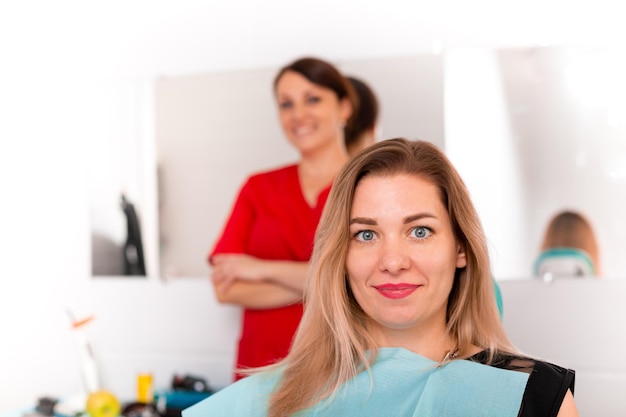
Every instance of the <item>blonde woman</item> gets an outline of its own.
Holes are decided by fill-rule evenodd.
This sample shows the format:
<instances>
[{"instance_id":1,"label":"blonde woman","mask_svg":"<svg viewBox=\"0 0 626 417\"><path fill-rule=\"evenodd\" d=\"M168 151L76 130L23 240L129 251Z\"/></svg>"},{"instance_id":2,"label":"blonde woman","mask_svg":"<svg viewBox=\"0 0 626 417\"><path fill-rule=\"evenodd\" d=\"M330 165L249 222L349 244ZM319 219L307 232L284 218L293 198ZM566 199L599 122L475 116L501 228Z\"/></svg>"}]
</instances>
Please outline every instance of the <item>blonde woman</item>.
<instances>
[{"instance_id":1,"label":"blonde woman","mask_svg":"<svg viewBox=\"0 0 626 417\"><path fill-rule=\"evenodd\" d=\"M305 313L289 355L281 363L248 377L183 412L183 417L216 416L419 416L570 417L578 415L573 397L574 371L520 355L507 337L498 316L484 233L476 212L461 178L442 152L428 142L393 139L376 143L352 159L336 178L317 232L305 296Z\"/></svg>"}]
</instances>

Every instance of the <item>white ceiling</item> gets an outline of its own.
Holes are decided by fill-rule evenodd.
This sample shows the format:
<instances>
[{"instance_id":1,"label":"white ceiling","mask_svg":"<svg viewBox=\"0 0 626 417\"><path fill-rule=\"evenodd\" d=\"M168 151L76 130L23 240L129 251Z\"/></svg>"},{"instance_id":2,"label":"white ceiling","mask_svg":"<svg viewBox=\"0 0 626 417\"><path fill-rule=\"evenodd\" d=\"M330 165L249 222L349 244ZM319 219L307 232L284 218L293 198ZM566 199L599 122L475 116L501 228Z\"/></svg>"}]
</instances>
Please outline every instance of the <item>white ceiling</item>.
<instances>
[{"instance_id":1,"label":"white ceiling","mask_svg":"<svg viewBox=\"0 0 626 417\"><path fill-rule=\"evenodd\" d=\"M93 74L111 76L171 75L279 65L295 57L312 54L336 61L429 52L464 47L532 46L554 44L621 42L626 36L617 0L477 0L472 1L458 0L319 0L313 1L285 0L134 0L100 2L71 0L2 1L0 5L0 52L18 74Z\"/></svg>"}]
</instances>

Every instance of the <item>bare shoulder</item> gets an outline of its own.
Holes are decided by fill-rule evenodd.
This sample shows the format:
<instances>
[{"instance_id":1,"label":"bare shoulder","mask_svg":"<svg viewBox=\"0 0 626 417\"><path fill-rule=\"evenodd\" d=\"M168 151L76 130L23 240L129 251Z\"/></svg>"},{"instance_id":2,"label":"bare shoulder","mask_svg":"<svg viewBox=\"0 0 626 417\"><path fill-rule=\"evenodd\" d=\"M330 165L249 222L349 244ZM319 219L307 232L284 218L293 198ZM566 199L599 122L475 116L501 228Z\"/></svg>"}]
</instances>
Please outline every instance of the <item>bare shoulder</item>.
<instances>
[{"instance_id":1,"label":"bare shoulder","mask_svg":"<svg viewBox=\"0 0 626 417\"><path fill-rule=\"evenodd\" d=\"M559 411L557 417L578 417L579 415L575 402L572 392L568 390L564 398Z\"/></svg>"}]
</instances>

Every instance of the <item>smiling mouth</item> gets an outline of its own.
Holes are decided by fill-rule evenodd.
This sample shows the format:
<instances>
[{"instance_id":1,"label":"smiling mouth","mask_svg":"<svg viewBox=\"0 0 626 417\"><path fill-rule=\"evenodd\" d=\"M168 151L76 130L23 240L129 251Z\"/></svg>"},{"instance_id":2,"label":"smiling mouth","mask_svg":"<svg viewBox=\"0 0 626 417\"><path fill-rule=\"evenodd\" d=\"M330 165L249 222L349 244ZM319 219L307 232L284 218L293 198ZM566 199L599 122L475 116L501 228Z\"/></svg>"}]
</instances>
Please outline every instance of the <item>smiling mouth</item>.
<instances>
[{"instance_id":1,"label":"smiling mouth","mask_svg":"<svg viewBox=\"0 0 626 417\"><path fill-rule=\"evenodd\" d=\"M296 136L300 136L310 134L312 131L313 133L313 128L309 127L300 127L293 130L293 131Z\"/></svg>"},{"instance_id":2,"label":"smiling mouth","mask_svg":"<svg viewBox=\"0 0 626 417\"><path fill-rule=\"evenodd\" d=\"M382 295L387 298L394 299L401 299L407 297L422 285L412 284L384 284L373 287Z\"/></svg>"}]
</instances>

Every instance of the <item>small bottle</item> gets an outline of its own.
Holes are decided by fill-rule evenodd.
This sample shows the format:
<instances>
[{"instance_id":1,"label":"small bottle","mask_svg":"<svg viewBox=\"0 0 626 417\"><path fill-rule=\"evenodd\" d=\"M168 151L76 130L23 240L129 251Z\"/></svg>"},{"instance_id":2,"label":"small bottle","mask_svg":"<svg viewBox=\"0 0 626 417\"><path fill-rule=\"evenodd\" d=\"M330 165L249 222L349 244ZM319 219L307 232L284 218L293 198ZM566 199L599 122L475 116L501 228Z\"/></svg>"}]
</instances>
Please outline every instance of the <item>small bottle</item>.
<instances>
[{"instance_id":1,"label":"small bottle","mask_svg":"<svg viewBox=\"0 0 626 417\"><path fill-rule=\"evenodd\" d=\"M151 404L153 401L153 377L151 373L141 372L137 375L137 401L141 403L147 404Z\"/></svg>"},{"instance_id":2,"label":"small bottle","mask_svg":"<svg viewBox=\"0 0 626 417\"><path fill-rule=\"evenodd\" d=\"M101 389L98 367L93 352L85 331L85 326L93 320L93 315L81 320L75 320L73 315L68 309L68 313L72 321L72 327L75 333L79 347L81 374L82 372L83 381L86 395Z\"/></svg>"}]
</instances>

